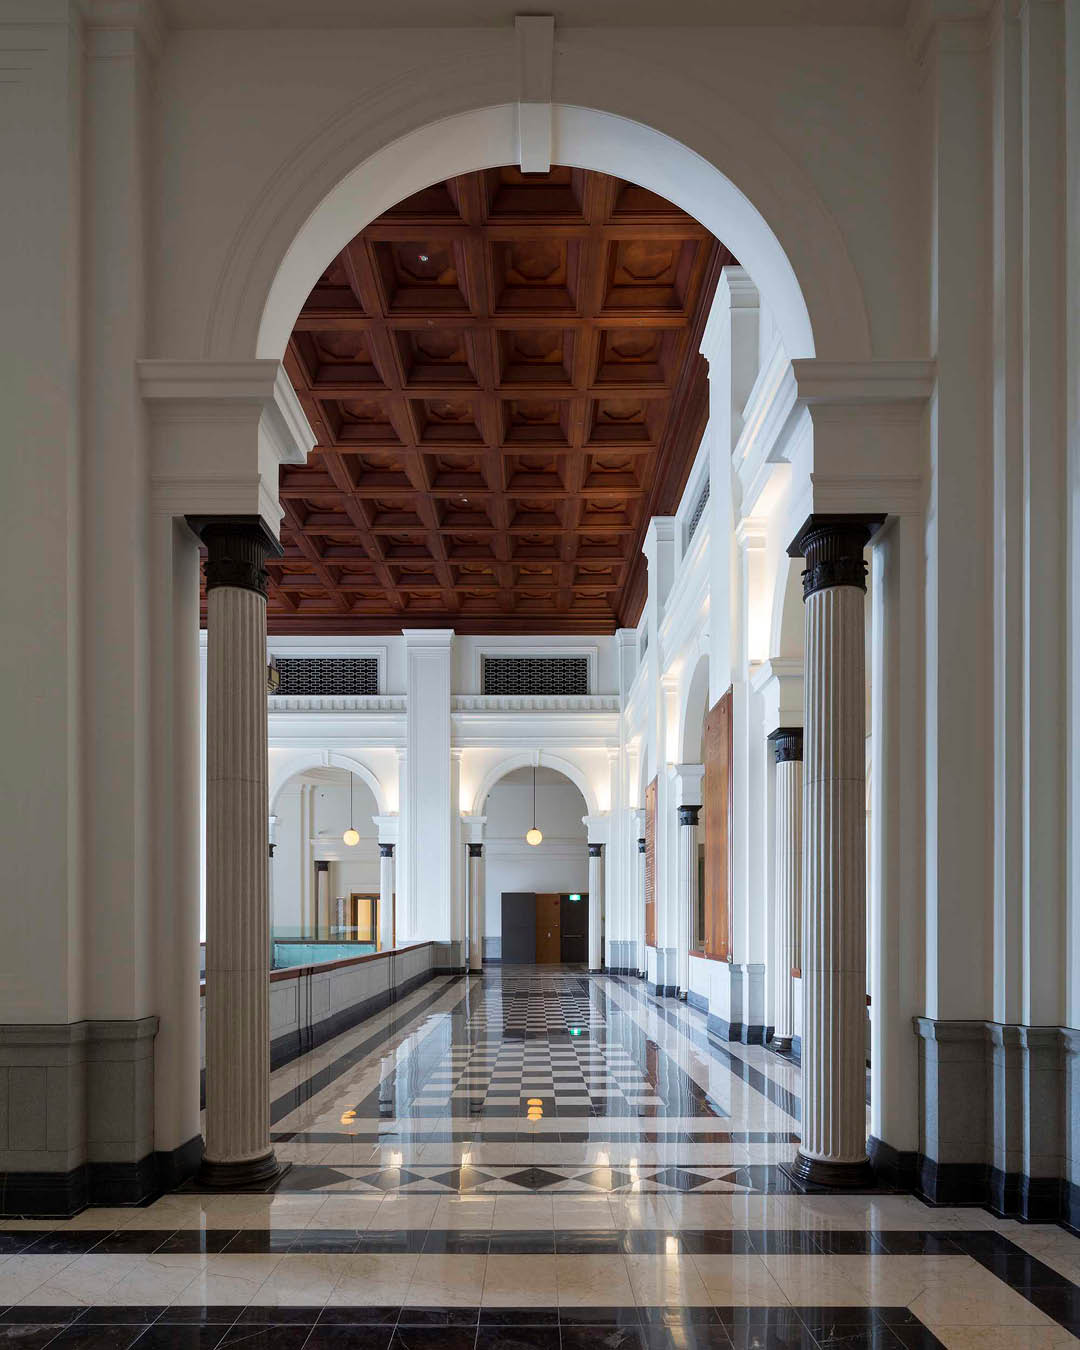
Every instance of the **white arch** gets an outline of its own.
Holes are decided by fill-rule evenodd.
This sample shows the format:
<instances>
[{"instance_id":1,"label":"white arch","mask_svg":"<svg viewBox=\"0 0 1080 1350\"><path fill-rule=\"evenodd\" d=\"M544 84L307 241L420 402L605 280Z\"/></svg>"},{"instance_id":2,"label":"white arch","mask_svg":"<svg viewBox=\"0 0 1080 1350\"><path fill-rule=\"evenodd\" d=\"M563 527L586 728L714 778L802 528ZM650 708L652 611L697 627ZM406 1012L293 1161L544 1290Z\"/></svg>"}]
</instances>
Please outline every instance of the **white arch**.
<instances>
[{"instance_id":1,"label":"white arch","mask_svg":"<svg viewBox=\"0 0 1080 1350\"><path fill-rule=\"evenodd\" d=\"M772 612L770 618L769 658L801 659L803 655L804 637L804 609L802 593L802 559L793 559L785 554L779 559L773 592Z\"/></svg>"},{"instance_id":2,"label":"white arch","mask_svg":"<svg viewBox=\"0 0 1080 1350\"><path fill-rule=\"evenodd\" d=\"M681 763L700 763L703 724L708 711L709 695L709 659L705 652L697 657L689 679L684 683L680 719L679 742Z\"/></svg>"},{"instance_id":3,"label":"white arch","mask_svg":"<svg viewBox=\"0 0 1080 1350\"><path fill-rule=\"evenodd\" d=\"M553 161L626 177L671 199L725 241L752 276L775 317L790 357L860 360L872 355L869 320L861 284L838 227L805 169L786 152L760 121L662 62L621 53L618 63L599 58L586 38L568 32L558 51L559 85L565 100L553 106ZM460 61L425 64L364 96L295 150L254 201L228 251L208 314L203 354L221 359L281 358L295 317L328 260L373 218L404 197L450 175L517 162L517 91L507 88L505 45L497 35Z\"/></svg>"},{"instance_id":4,"label":"white arch","mask_svg":"<svg viewBox=\"0 0 1080 1350\"><path fill-rule=\"evenodd\" d=\"M497 782L507 774L517 768L540 764L558 771L571 781L581 794L586 803L588 816L600 814L596 798L586 777L578 767L569 761L545 751L537 758L534 751L521 751L512 753L492 766L482 781L473 799L472 814L481 815L488 795Z\"/></svg>"},{"instance_id":5,"label":"white arch","mask_svg":"<svg viewBox=\"0 0 1080 1350\"><path fill-rule=\"evenodd\" d=\"M285 785L297 775L314 768L337 767L353 773L367 785L375 798L379 814L387 814L385 791L376 774L363 762L351 756L334 751L299 750L276 762L272 774L269 797L270 814L274 814L278 798Z\"/></svg>"}]
</instances>

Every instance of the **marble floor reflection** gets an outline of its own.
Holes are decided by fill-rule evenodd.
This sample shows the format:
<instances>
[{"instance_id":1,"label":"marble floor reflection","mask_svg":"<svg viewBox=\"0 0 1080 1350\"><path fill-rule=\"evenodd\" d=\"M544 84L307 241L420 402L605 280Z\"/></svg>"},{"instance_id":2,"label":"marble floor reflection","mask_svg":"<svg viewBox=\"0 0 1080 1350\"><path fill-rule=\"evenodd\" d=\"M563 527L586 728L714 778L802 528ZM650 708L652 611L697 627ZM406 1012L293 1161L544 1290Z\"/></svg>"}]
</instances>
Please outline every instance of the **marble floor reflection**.
<instances>
[{"instance_id":1,"label":"marble floor reflection","mask_svg":"<svg viewBox=\"0 0 1080 1350\"><path fill-rule=\"evenodd\" d=\"M689 1350L707 1347L1054 1347L1078 1344L1080 1332L1080 1241L1058 1226L1013 1224L979 1209L934 1209L903 1193L800 1196L779 1168L798 1142L798 1068L765 1048L710 1041L700 1012L646 994L638 981L559 969L493 968L481 978L435 980L381 1014L272 1075L274 1147L294 1166L273 1194L209 1194L186 1188L139 1209L92 1209L67 1222L10 1220L0 1226L0 1346L142 1347L359 1348L366 1350Z\"/></svg>"}]
</instances>

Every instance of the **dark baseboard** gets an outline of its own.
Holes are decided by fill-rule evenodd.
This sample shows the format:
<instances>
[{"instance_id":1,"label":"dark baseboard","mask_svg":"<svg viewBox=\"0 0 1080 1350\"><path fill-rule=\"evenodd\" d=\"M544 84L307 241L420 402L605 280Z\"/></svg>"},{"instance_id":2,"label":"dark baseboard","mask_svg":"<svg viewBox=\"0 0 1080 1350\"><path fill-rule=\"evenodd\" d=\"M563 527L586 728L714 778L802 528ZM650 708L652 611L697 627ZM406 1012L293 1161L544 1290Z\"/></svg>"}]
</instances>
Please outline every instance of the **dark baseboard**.
<instances>
[{"instance_id":1,"label":"dark baseboard","mask_svg":"<svg viewBox=\"0 0 1080 1350\"><path fill-rule=\"evenodd\" d=\"M502 961L501 957L491 957L485 956L481 959L484 966L493 965L501 965Z\"/></svg>"},{"instance_id":2,"label":"dark baseboard","mask_svg":"<svg viewBox=\"0 0 1080 1350\"><path fill-rule=\"evenodd\" d=\"M0 1173L0 1216L7 1218L17 1217L40 1218L69 1218L81 1212L88 1204L89 1190L88 1167L84 1164L68 1172L18 1172Z\"/></svg>"},{"instance_id":3,"label":"dark baseboard","mask_svg":"<svg viewBox=\"0 0 1080 1350\"><path fill-rule=\"evenodd\" d=\"M198 1170L204 1150L204 1141L201 1135L196 1135L185 1143L172 1150L158 1151L154 1154L159 1189L164 1192L174 1189L194 1175Z\"/></svg>"},{"instance_id":4,"label":"dark baseboard","mask_svg":"<svg viewBox=\"0 0 1080 1350\"><path fill-rule=\"evenodd\" d=\"M611 966L606 968L606 973L611 975L626 976L636 976L638 973L636 967L626 966Z\"/></svg>"},{"instance_id":5,"label":"dark baseboard","mask_svg":"<svg viewBox=\"0 0 1080 1350\"><path fill-rule=\"evenodd\" d=\"M919 1168L918 1154L914 1151L902 1152L872 1135L868 1141L868 1153L871 1164L879 1180L885 1184L907 1190L915 1190L918 1178Z\"/></svg>"},{"instance_id":6,"label":"dark baseboard","mask_svg":"<svg viewBox=\"0 0 1080 1350\"><path fill-rule=\"evenodd\" d=\"M143 1205L181 1184L197 1170L203 1151L203 1138L199 1134L176 1149L151 1153L140 1160L131 1162L90 1162L65 1173L27 1172L0 1174L0 1217L69 1218L79 1213L90 1205L124 1207Z\"/></svg>"},{"instance_id":7,"label":"dark baseboard","mask_svg":"<svg viewBox=\"0 0 1080 1350\"><path fill-rule=\"evenodd\" d=\"M463 965L457 966L437 966L432 968L431 976L442 975L451 975L460 976L468 973L468 967ZM396 996L400 998L401 992L405 990L405 986L399 986Z\"/></svg>"},{"instance_id":8,"label":"dark baseboard","mask_svg":"<svg viewBox=\"0 0 1080 1350\"><path fill-rule=\"evenodd\" d=\"M749 1044L766 1044L768 1034L770 1029L763 1025L749 1024L728 1021L709 1013L707 1017L707 1033L719 1039Z\"/></svg>"},{"instance_id":9,"label":"dark baseboard","mask_svg":"<svg viewBox=\"0 0 1080 1350\"><path fill-rule=\"evenodd\" d=\"M801 1057L802 1041L801 1036L795 1035L792 1039L791 1050L790 1052L793 1059L796 1063L801 1064Z\"/></svg>"},{"instance_id":10,"label":"dark baseboard","mask_svg":"<svg viewBox=\"0 0 1080 1350\"><path fill-rule=\"evenodd\" d=\"M674 984L649 984L648 991L651 995L658 997L671 997L675 995L678 987Z\"/></svg>"},{"instance_id":11,"label":"dark baseboard","mask_svg":"<svg viewBox=\"0 0 1080 1350\"><path fill-rule=\"evenodd\" d=\"M691 990L687 991L687 1001L689 1005L699 1011L708 1013L708 1000L703 996Z\"/></svg>"},{"instance_id":12,"label":"dark baseboard","mask_svg":"<svg viewBox=\"0 0 1080 1350\"><path fill-rule=\"evenodd\" d=\"M989 1167L979 1163L941 1163L920 1154L918 1161L917 1193L934 1205L986 1205L989 1201Z\"/></svg>"}]
</instances>

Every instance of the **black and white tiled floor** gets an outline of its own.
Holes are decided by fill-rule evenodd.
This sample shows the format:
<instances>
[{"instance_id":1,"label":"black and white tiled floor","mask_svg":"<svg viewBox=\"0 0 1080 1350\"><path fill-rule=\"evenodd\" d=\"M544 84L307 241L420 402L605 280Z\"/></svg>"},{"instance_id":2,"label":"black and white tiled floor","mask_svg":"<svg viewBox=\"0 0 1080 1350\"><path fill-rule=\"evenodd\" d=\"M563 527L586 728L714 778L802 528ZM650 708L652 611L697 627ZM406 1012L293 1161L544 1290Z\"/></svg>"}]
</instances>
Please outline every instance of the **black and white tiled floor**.
<instances>
[{"instance_id":1,"label":"black and white tiled floor","mask_svg":"<svg viewBox=\"0 0 1080 1350\"><path fill-rule=\"evenodd\" d=\"M1055 1347L1080 1344L1080 1240L1056 1226L1022 1226L974 1209L933 1209L904 1194L802 1197L787 1186L778 1165L792 1155L798 1139L797 1068L762 1048L709 1042L700 1013L647 996L637 982L565 971L508 969L470 980L440 980L272 1076L275 1147L294 1166L274 1195L223 1195L184 1190L139 1209L93 1209L66 1223L11 1221L0 1225L0 1347L194 1348L242 1346L249 1350L587 1350L703 1350L707 1347Z\"/></svg>"}]
</instances>

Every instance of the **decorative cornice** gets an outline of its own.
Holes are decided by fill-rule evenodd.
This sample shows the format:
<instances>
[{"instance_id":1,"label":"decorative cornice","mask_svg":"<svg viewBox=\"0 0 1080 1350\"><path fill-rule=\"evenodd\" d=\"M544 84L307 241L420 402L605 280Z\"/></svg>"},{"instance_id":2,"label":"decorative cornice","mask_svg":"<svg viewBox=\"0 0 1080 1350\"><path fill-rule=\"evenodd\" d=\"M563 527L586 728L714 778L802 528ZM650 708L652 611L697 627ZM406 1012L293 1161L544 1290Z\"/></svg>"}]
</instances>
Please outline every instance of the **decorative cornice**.
<instances>
[{"instance_id":1,"label":"decorative cornice","mask_svg":"<svg viewBox=\"0 0 1080 1350\"><path fill-rule=\"evenodd\" d=\"M803 524L788 549L789 556L805 558L807 565L802 574L804 600L817 591L840 586L851 586L866 591L866 566L862 553L870 538L885 519L885 515L824 515L812 514Z\"/></svg>"},{"instance_id":2,"label":"decorative cornice","mask_svg":"<svg viewBox=\"0 0 1080 1350\"><path fill-rule=\"evenodd\" d=\"M936 363L932 360L875 360L859 362L836 362L802 357L791 362L800 402L807 405L927 402L933 393L936 382Z\"/></svg>"}]
</instances>

